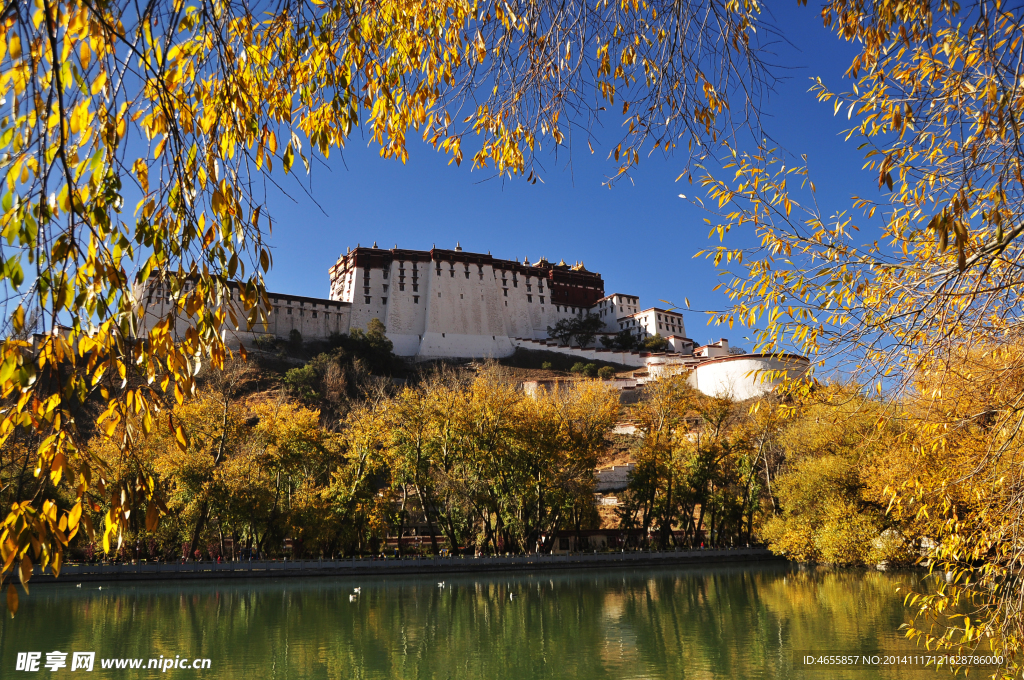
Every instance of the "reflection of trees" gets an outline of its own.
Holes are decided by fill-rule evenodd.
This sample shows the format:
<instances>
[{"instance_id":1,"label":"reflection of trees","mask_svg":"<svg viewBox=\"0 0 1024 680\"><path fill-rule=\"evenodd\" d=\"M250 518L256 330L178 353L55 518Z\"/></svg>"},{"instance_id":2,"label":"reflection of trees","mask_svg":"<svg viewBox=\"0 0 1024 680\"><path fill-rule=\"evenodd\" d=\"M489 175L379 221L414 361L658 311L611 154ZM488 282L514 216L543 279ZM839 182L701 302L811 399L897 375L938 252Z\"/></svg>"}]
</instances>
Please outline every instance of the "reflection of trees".
<instances>
[{"instance_id":1,"label":"reflection of trees","mask_svg":"<svg viewBox=\"0 0 1024 680\"><path fill-rule=\"evenodd\" d=\"M16 651L96 651L99 657L150 657L182 655L211 658L218 677L275 678L526 678L792 678L802 674L792 667L792 650L875 653L911 650L894 632L904 613L893 587L910 576L854 571L796 571L784 565L762 567L722 567L702 570L610 571L604 573L507 575L446 577L446 588L437 588L436 578L361 579L362 592L354 603L348 600L356 581L327 580L138 586L124 585L39 588L23 608L16 625L0 624L0 664L12 668ZM857 680L914 676L855 671ZM822 677L820 668L805 677Z\"/></svg>"}]
</instances>

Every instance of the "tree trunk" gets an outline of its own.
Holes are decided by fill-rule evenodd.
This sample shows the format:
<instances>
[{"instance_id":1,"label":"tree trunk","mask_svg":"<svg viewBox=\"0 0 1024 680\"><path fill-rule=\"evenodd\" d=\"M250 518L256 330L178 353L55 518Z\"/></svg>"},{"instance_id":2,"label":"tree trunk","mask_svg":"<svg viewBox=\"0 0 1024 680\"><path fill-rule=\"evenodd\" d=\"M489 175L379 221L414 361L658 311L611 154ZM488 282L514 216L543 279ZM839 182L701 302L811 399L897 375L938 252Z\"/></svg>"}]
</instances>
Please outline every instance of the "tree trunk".
<instances>
[{"instance_id":1,"label":"tree trunk","mask_svg":"<svg viewBox=\"0 0 1024 680\"><path fill-rule=\"evenodd\" d=\"M205 497L200 508L200 514L190 544L189 553L188 558L192 558L196 551L201 534L209 514L209 501ZM227 421L230 401L226 395L223 401L222 420L222 432L217 453L215 454L211 476L212 476L219 464L223 456L226 442L227 432Z\"/></svg>"},{"instance_id":2,"label":"tree trunk","mask_svg":"<svg viewBox=\"0 0 1024 680\"><path fill-rule=\"evenodd\" d=\"M692 547L697 547L702 529L706 506L706 502L702 500L699 513L694 532Z\"/></svg>"},{"instance_id":3,"label":"tree trunk","mask_svg":"<svg viewBox=\"0 0 1024 680\"><path fill-rule=\"evenodd\" d=\"M420 486L417 482L414 486L425 518L428 525L428 529L430 536L433 554L438 556L439 552L436 536L435 526L428 508L429 504ZM457 548L454 549L457 553Z\"/></svg>"}]
</instances>

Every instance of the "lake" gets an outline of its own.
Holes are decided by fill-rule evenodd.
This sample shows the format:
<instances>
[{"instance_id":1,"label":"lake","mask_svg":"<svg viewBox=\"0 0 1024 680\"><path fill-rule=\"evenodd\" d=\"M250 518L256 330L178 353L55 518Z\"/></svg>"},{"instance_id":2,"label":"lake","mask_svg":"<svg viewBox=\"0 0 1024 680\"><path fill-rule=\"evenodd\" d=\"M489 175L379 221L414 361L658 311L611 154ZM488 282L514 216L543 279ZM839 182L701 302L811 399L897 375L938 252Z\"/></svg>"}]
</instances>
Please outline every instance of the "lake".
<instances>
[{"instance_id":1,"label":"lake","mask_svg":"<svg viewBox=\"0 0 1024 680\"><path fill-rule=\"evenodd\" d=\"M702 567L591 570L471 575L169 582L165 585L123 583L35 585L13 621L5 615L0 626L0 678L23 677L16 669L32 662L25 654L38 651L37 667L46 675L47 652L67 653L64 668L54 656L56 674L79 678L81 670L71 671L74 652L94 652L94 671L84 678L207 677L269 680L346 678L459 679L657 679L928 678L936 671L903 667L811 668L795 663L794 653L879 655L921 652L897 632L906 615L897 587L912 585L923 573L804 569L781 563ZM137 659L143 668L101 668L102 659ZM178 659L209 659L209 669L173 668ZM145 668L150 658L170 667L166 672Z\"/></svg>"}]
</instances>

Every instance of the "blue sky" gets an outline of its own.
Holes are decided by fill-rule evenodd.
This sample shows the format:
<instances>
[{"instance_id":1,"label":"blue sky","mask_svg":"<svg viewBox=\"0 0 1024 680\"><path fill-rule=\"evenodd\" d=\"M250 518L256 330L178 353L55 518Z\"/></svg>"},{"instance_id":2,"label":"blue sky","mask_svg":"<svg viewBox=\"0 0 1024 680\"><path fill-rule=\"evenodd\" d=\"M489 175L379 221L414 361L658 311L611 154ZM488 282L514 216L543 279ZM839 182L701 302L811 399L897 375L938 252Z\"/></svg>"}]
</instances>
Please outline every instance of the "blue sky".
<instances>
[{"instance_id":1,"label":"blue sky","mask_svg":"<svg viewBox=\"0 0 1024 680\"><path fill-rule=\"evenodd\" d=\"M659 153L643 159L631 179L606 188L602 181L615 170L605 147L574 149L572 154L544 157L544 183L528 184L522 178L494 179L488 171L469 172L469 163L449 166L447 157L422 144L412 144L407 164L379 158L378 150L356 136L340 158L333 155L327 167L316 163L308 183L316 202L290 187L291 198L272 195L274 265L267 280L269 290L327 297L328 269L346 248L357 244L422 249L460 245L468 251L492 253L495 257L583 261L589 269L602 273L607 291L638 294L644 307L689 299L692 310L684 315L689 336L700 342L723 336L749 349L746 330L710 328L701 310L723 308L725 298L712 290L718 278L711 264L692 255L709 244L704 212L678 196L702 195L697 187L676 179L685 163L684 157L664 159ZM834 118L831 105L817 103L808 91L811 76L819 76L834 89L842 89L842 77L853 50L822 27L819 9L789 0L772 9L775 22L791 44L776 43L777 73L787 78L769 98L764 126L790 153L806 153L824 213L849 208L851 194L877 195L877 188L861 167L862 155L839 135L849 124L844 114ZM616 126L619 122L610 116L604 125Z\"/></svg>"}]
</instances>

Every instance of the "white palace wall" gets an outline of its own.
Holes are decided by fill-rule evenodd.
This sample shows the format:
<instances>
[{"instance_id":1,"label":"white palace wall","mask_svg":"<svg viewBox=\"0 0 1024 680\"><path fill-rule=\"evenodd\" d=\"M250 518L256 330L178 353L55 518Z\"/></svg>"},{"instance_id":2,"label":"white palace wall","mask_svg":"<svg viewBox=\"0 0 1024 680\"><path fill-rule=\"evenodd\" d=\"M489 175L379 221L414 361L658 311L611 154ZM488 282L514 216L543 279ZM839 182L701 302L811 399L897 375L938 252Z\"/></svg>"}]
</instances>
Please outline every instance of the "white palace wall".
<instances>
[{"instance_id":1,"label":"white palace wall","mask_svg":"<svg viewBox=\"0 0 1024 680\"><path fill-rule=\"evenodd\" d=\"M511 355L517 347L557 352L588 361L600 360L648 370L646 379L654 380L678 373L687 373L689 382L701 392L744 400L770 391L779 380L765 380L765 371L781 370L793 377L809 369L807 358L790 355L776 356L743 354L723 340L693 349L692 339L670 333L672 353L622 352L599 348L563 347L549 340L548 328L567 318L598 310L611 333L617 331L620 322L640 323L637 318L647 313L652 331L659 321L682 330L682 316L654 308L637 313L638 297L619 294L604 296L601 276L578 266L552 265L543 259L533 265L455 250L382 250L375 247L350 250L330 271L330 299L267 292L266 320L248 330L236 286L224 298L233 311L238 324L228 322L223 332L229 346L249 345L262 334L286 340L297 330L304 340L320 340L367 327L373 318L383 323L397 355L422 360L437 358L499 358ZM139 336L170 315L174 315L176 337L183 337L192 322L176 312L165 282L154 276L145 285L132 287L140 308Z\"/></svg>"},{"instance_id":2,"label":"white palace wall","mask_svg":"<svg viewBox=\"0 0 1024 680\"><path fill-rule=\"evenodd\" d=\"M727 396L739 401L761 396L770 391L781 381L780 377L770 378L768 372L783 371L787 377L797 378L808 370L809 362L805 357L790 355L745 354L709 359L695 365L688 380L693 387L706 394L714 396Z\"/></svg>"},{"instance_id":3,"label":"white palace wall","mask_svg":"<svg viewBox=\"0 0 1024 680\"><path fill-rule=\"evenodd\" d=\"M224 309L229 309L237 321L237 326L230 321L231 315L227 315L228 323L222 331L229 347L236 348L241 344L251 345L258 336L267 335L287 340L293 330L298 330L305 339L325 339L331 335L348 333L350 328L351 305L339 301L268 292L269 307L260 304L265 320L257 323L250 330L246 326L247 314L242 307L237 287L232 287L225 295ZM138 335L143 335L170 314L174 320L173 334L177 338L182 338L193 322L176 307L165 283L154 277L141 286L133 286L133 293L139 305Z\"/></svg>"},{"instance_id":4,"label":"white palace wall","mask_svg":"<svg viewBox=\"0 0 1024 680\"><path fill-rule=\"evenodd\" d=\"M502 357L510 355L514 351L508 335L508 327L525 321L525 317L514 318L500 300L493 271L489 265L437 261L430 264L427 275L426 324L421 341L413 354L423 358L458 357Z\"/></svg>"},{"instance_id":5,"label":"white palace wall","mask_svg":"<svg viewBox=\"0 0 1024 680\"><path fill-rule=\"evenodd\" d=\"M498 358L508 356L516 349L512 338L548 338L548 328L562 319L581 314L590 307L552 303L551 281L546 278L553 267L544 262L535 265L495 259L488 255L439 250L424 251L385 250L374 248L358 248L342 256L331 270L331 298L351 304L351 328L363 328L375 317L382 321L398 355L420 359L443 358ZM600 282L600 276L584 271L582 275ZM571 269L565 265L558 265L560 274Z\"/></svg>"}]
</instances>

